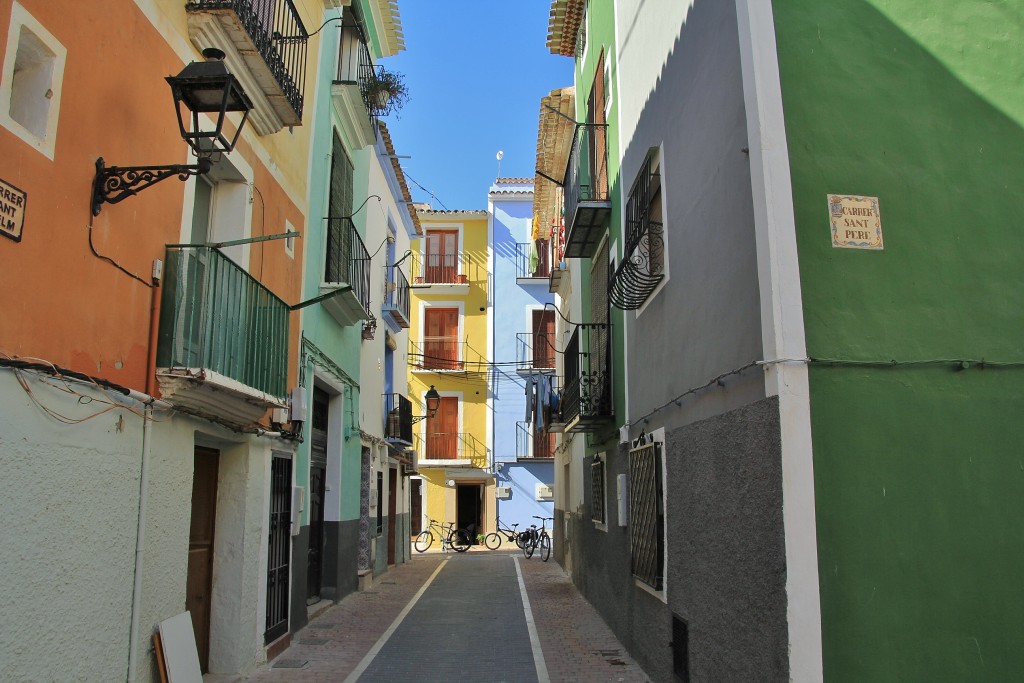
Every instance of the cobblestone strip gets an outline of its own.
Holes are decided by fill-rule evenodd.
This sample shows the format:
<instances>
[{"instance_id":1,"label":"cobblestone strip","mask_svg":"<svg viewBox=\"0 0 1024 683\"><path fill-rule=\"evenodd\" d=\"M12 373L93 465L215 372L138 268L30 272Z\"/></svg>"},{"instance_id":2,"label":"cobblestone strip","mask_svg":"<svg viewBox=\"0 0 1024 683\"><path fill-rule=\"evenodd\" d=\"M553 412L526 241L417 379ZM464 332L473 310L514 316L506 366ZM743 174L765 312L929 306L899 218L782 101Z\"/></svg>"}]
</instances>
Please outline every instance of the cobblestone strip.
<instances>
[{"instance_id":1,"label":"cobblestone strip","mask_svg":"<svg viewBox=\"0 0 1024 683\"><path fill-rule=\"evenodd\" d=\"M351 673L408 604L439 565L447 558L443 554L427 556L417 556L407 563L390 568L388 572L377 578L377 583L368 590L351 594L322 614L293 637L291 646L275 661L265 665L245 679L246 683L338 683ZM273 668L275 663L303 663L300 668Z\"/></svg>"},{"instance_id":2,"label":"cobblestone strip","mask_svg":"<svg viewBox=\"0 0 1024 683\"><path fill-rule=\"evenodd\" d=\"M651 681L637 663L631 658L594 608L583 598L562 569L553 559L545 564L536 557L520 562L551 683L603 682L645 683Z\"/></svg>"}]
</instances>

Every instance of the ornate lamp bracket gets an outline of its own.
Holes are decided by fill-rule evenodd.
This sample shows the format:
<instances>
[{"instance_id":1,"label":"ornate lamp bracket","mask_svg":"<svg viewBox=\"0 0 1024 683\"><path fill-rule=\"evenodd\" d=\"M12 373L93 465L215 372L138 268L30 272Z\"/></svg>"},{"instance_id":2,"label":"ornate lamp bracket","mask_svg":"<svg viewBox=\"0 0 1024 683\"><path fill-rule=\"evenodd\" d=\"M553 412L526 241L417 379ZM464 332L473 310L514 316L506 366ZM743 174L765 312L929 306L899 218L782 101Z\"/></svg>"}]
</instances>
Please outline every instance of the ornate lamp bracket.
<instances>
[{"instance_id":1,"label":"ornate lamp bracket","mask_svg":"<svg viewBox=\"0 0 1024 683\"><path fill-rule=\"evenodd\" d=\"M207 174L213 165L209 157L202 157L193 165L142 166L122 167L116 166L106 167L103 157L96 159L96 173L93 188L92 214L98 216L104 203L116 204L169 177L176 176L184 182L191 176Z\"/></svg>"}]
</instances>

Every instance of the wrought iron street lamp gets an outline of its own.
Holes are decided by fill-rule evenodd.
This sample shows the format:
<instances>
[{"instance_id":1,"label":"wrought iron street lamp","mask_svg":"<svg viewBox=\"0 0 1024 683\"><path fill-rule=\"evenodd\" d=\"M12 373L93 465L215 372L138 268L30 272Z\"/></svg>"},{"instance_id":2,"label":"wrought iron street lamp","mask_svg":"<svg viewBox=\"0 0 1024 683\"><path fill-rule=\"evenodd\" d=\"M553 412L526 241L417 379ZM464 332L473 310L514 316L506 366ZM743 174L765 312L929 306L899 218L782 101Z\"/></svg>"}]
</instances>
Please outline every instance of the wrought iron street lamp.
<instances>
[{"instance_id":1,"label":"wrought iron street lamp","mask_svg":"<svg viewBox=\"0 0 1024 683\"><path fill-rule=\"evenodd\" d=\"M436 390L433 384L431 385L429 390L425 393L426 405L427 410L425 415L412 418L412 423L414 424L424 419L436 417L435 416L440 406L441 400L440 394Z\"/></svg>"},{"instance_id":2,"label":"wrought iron street lamp","mask_svg":"<svg viewBox=\"0 0 1024 683\"><path fill-rule=\"evenodd\" d=\"M168 177L177 176L184 181L190 176L207 174L213 166L212 156L217 153L228 153L232 151L253 106L236 77L228 71L224 62L224 53L214 48L207 48L202 52L207 61L190 63L176 76L166 78L172 90L180 133L197 158L197 163L189 165L181 164L158 166L106 167L102 157L97 159L92 202L93 215L99 215L103 203L117 203ZM225 133L224 126L228 112L242 112L242 118L230 140ZM202 128L203 115L209 115L214 123L213 128ZM190 112L191 116L183 113L183 106ZM191 125L186 128L186 117Z\"/></svg>"}]
</instances>

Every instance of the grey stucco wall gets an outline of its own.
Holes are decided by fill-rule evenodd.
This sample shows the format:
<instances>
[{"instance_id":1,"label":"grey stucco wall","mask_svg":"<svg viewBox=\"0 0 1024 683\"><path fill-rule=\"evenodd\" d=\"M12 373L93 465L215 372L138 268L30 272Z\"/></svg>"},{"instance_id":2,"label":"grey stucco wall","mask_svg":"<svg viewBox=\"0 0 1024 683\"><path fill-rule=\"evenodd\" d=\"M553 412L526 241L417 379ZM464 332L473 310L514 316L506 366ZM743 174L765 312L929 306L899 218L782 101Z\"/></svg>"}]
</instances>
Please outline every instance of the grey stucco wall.
<instances>
[{"instance_id":1,"label":"grey stucco wall","mask_svg":"<svg viewBox=\"0 0 1024 683\"><path fill-rule=\"evenodd\" d=\"M295 634L308 623L308 615L306 601L308 579L309 525L300 526L299 533L291 538L292 546L291 587L289 617L289 632Z\"/></svg>"},{"instance_id":2,"label":"grey stucco wall","mask_svg":"<svg viewBox=\"0 0 1024 683\"><path fill-rule=\"evenodd\" d=\"M358 552L359 520L348 520L344 521L325 521L326 542L325 543L322 598L338 601L357 590L358 584Z\"/></svg>"},{"instance_id":3,"label":"grey stucco wall","mask_svg":"<svg viewBox=\"0 0 1024 683\"><path fill-rule=\"evenodd\" d=\"M781 453L777 397L773 397L667 432L663 449L666 535L665 602L639 587L631 574L629 526L619 526L615 481L618 474L628 474L628 447L606 444L606 530L591 521L592 494L587 477L592 458L584 458L584 504L581 510L569 513L557 511L557 522L569 526L568 544L556 544L556 557L565 565L564 553L570 553L571 576L580 591L597 609L633 657L657 680L672 680L672 622L674 614L688 623L691 680L738 680L783 681L788 680L785 549L782 519Z\"/></svg>"},{"instance_id":4,"label":"grey stucco wall","mask_svg":"<svg viewBox=\"0 0 1024 683\"><path fill-rule=\"evenodd\" d=\"M591 521L592 495L589 484L591 458L584 458L584 505L579 514L571 516L570 525L575 531L569 551L575 553L573 577L578 589L596 608L625 647L654 680L671 680L671 619L665 604L637 586L632 575L629 528L620 526L615 493L616 476L628 473L628 458L625 448L619 450L615 443L605 443L606 499L606 531Z\"/></svg>"},{"instance_id":5,"label":"grey stucco wall","mask_svg":"<svg viewBox=\"0 0 1024 683\"><path fill-rule=\"evenodd\" d=\"M667 553L667 592L669 609L688 622L691 680L735 680L788 681L785 545L782 514L782 482L778 398L772 397L714 418L704 420L667 433L665 446Z\"/></svg>"},{"instance_id":6,"label":"grey stucco wall","mask_svg":"<svg viewBox=\"0 0 1024 683\"><path fill-rule=\"evenodd\" d=\"M669 278L638 315L626 312L629 418L633 420L668 402L685 391L761 357L760 303L750 176L742 82L735 3L702 0L690 7L671 46L649 46L632 43L618 65L623 98L643 96L646 100L632 136L622 130L625 145L620 172L625 201L650 147L661 147L662 195ZM759 372L749 381L734 384L730 392L708 392L688 398L672 422L677 426L742 405L765 396ZM652 92L629 94L630 83L648 82L647 71L661 68Z\"/></svg>"}]
</instances>

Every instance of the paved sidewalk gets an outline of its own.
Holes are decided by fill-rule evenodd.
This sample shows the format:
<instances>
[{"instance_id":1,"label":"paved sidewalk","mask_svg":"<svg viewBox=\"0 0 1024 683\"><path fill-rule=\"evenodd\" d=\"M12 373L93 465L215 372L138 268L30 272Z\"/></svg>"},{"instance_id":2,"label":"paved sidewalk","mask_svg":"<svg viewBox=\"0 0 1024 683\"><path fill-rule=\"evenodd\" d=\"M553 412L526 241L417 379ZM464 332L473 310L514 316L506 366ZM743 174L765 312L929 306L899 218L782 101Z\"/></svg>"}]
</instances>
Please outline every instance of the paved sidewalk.
<instances>
[{"instance_id":1,"label":"paved sidewalk","mask_svg":"<svg viewBox=\"0 0 1024 683\"><path fill-rule=\"evenodd\" d=\"M370 590L351 595L319 616L293 639L293 643L281 656L244 680L248 683L283 682L343 682L356 670L361 683L401 681L563 682L586 681L641 682L649 680L553 560L543 564L536 556L528 561L518 552L489 551L475 548L465 554L425 553L379 577ZM520 573L526 589L541 653L537 665L519 585ZM381 639L414 598L418 598L386 639Z\"/></svg>"}]
</instances>

